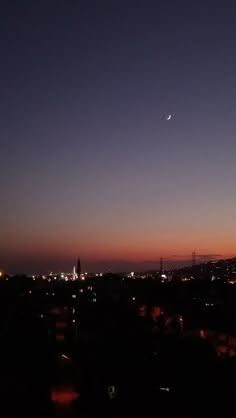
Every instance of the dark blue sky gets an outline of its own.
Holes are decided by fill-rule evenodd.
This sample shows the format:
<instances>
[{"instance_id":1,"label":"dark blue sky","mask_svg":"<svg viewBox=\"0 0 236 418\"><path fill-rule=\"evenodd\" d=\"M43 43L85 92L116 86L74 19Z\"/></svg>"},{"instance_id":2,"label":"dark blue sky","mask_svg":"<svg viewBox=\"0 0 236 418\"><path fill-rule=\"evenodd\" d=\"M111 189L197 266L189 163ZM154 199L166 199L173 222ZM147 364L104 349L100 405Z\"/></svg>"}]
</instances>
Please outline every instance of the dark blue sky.
<instances>
[{"instance_id":1,"label":"dark blue sky","mask_svg":"<svg viewBox=\"0 0 236 418\"><path fill-rule=\"evenodd\" d=\"M236 205L235 191L236 119L236 5L234 1L160 1L142 0L26 1L2 1L0 33L1 59L0 131L1 151L1 212L0 267L13 270L68 268L79 253L89 270L95 261L105 269L107 265L122 269L127 263L131 266L162 256L169 259L174 254L189 254L194 249L200 254L234 255L236 226L234 220ZM172 113L172 119L167 123L167 115Z\"/></svg>"}]
</instances>

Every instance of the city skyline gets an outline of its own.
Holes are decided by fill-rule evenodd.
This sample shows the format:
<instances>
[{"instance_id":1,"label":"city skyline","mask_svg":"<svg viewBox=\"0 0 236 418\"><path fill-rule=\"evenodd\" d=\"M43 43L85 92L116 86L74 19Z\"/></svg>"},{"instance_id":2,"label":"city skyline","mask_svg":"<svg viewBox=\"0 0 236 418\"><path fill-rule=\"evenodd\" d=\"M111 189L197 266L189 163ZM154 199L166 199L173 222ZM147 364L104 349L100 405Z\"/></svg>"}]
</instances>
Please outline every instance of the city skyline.
<instances>
[{"instance_id":1,"label":"city skyline","mask_svg":"<svg viewBox=\"0 0 236 418\"><path fill-rule=\"evenodd\" d=\"M82 260L80 271L84 274L85 272L92 273L128 273L132 271L142 273L140 272L157 271L169 271L202 264L203 263L214 262L218 260L223 260L222 256L218 254L196 254L194 251L194 262L193 259L193 253L190 255L179 256L175 255L165 259L162 257L150 260L140 260L138 261L126 259L115 259L107 261L108 260L87 260L89 259ZM10 274L38 274L36 275L48 274L52 272L57 274L66 273L73 275L76 273L78 277L78 265L74 262L80 260L80 258L68 261L55 258L54 260L50 259L43 263L38 258L30 261L24 258L20 264L19 262L15 269L10 268L1 271ZM229 259L235 259L236 257L231 255ZM27 262L27 269L24 268Z\"/></svg>"},{"instance_id":2,"label":"city skyline","mask_svg":"<svg viewBox=\"0 0 236 418\"><path fill-rule=\"evenodd\" d=\"M48 1L39 4L26 0L13 8L7 4L3 5L1 17L2 35L0 41L2 54L1 105L1 179L0 268L10 271L27 271L68 268L79 254L83 265L91 266L98 265L120 271L132 266L153 265L153 261L162 256L165 264L179 265L191 260L191 254L195 249L198 255L220 258L234 257L236 226L234 220L236 205L234 186L236 174L235 155L236 110L235 73L236 5L229 1L213 4L210 0L189 5L186 1L164 3L150 0L103 1L59 2L56 7Z\"/></svg>"}]
</instances>

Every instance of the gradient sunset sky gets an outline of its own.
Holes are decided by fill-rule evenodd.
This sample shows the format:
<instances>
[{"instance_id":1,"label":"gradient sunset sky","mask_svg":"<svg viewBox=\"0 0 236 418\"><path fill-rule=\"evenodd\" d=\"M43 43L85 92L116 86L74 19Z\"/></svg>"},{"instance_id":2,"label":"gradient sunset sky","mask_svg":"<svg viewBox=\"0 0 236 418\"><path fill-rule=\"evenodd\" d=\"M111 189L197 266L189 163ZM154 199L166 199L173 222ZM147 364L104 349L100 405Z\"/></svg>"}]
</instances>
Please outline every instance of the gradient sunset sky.
<instances>
[{"instance_id":1,"label":"gradient sunset sky","mask_svg":"<svg viewBox=\"0 0 236 418\"><path fill-rule=\"evenodd\" d=\"M120 270L157 267L160 255L173 265L187 260L194 249L201 259L234 256L236 250L236 1L117 0L23 1L3 1L1 5L0 44L1 48L0 141L1 170L0 269L29 272L53 269L70 269L80 254L83 269ZM165 120L170 113L173 119Z\"/></svg>"}]
</instances>

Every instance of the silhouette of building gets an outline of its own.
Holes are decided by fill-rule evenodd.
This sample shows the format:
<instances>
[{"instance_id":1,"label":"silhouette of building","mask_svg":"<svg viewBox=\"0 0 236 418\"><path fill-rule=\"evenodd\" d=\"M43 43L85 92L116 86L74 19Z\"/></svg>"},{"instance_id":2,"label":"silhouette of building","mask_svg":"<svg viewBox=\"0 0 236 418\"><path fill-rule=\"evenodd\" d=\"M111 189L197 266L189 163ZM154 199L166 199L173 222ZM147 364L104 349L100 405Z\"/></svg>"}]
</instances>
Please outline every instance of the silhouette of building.
<instances>
[{"instance_id":1,"label":"silhouette of building","mask_svg":"<svg viewBox=\"0 0 236 418\"><path fill-rule=\"evenodd\" d=\"M81 264L80 259L78 256L76 271L77 277L80 278L81 272Z\"/></svg>"}]
</instances>

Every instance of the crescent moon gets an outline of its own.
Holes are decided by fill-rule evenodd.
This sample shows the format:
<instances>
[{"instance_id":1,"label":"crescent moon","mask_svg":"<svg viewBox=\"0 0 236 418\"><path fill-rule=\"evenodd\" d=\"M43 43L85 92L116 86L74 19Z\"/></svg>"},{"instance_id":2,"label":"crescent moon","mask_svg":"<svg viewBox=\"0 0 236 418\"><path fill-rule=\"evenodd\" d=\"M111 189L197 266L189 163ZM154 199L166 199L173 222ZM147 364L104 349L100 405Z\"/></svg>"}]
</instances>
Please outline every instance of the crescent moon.
<instances>
[{"instance_id":1,"label":"crescent moon","mask_svg":"<svg viewBox=\"0 0 236 418\"><path fill-rule=\"evenodd\" d=\"M168 122L170 120L172 116L170 114L166 119Z\"/></svg>"}]
</instances>

